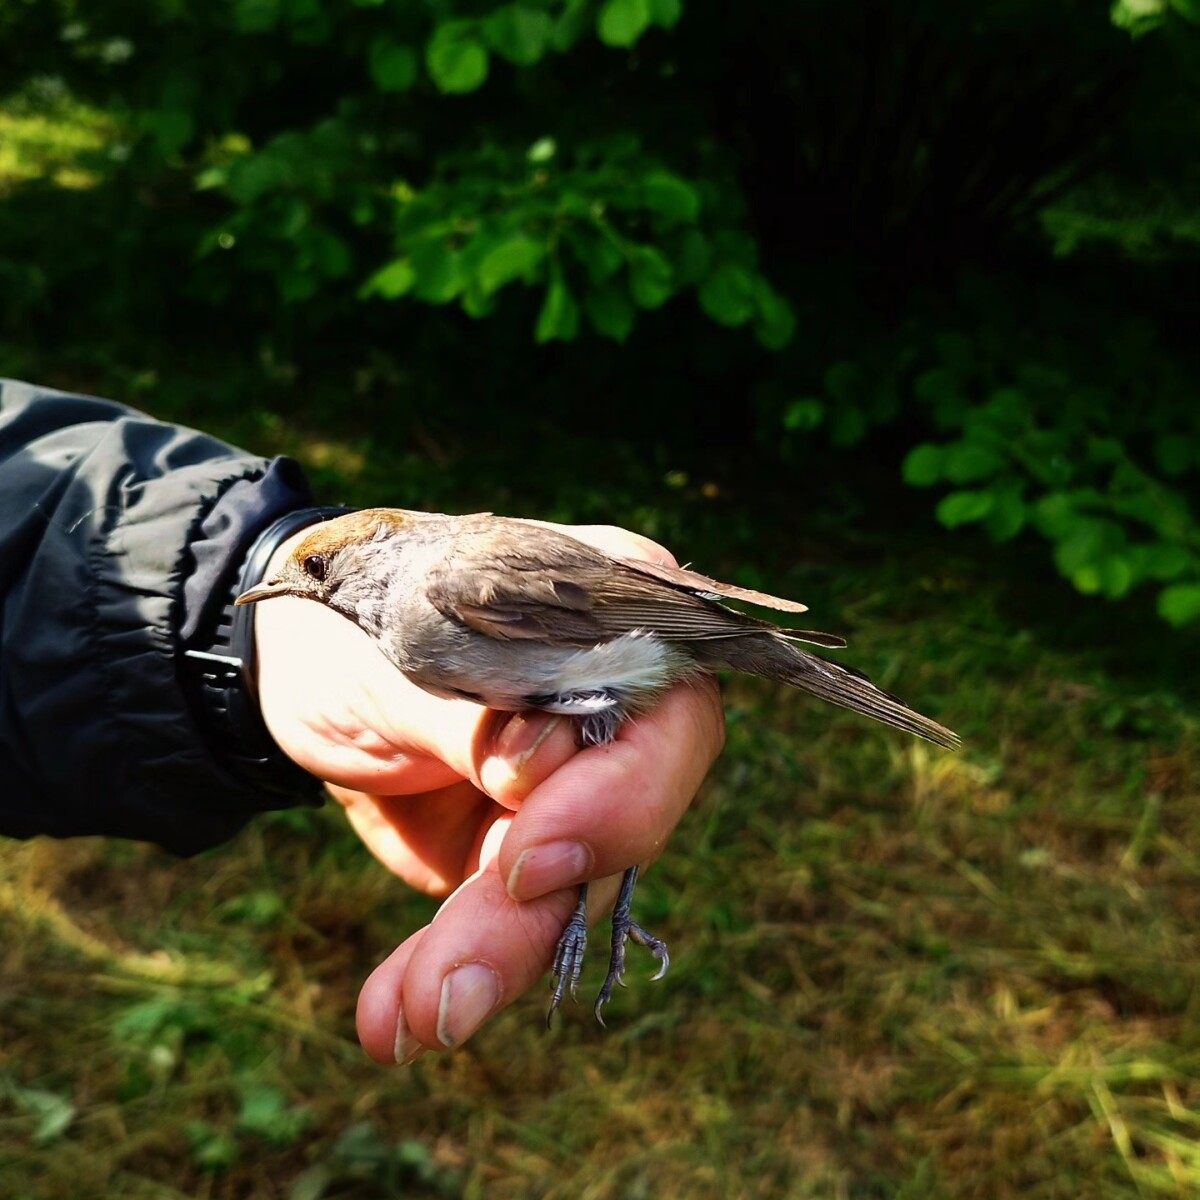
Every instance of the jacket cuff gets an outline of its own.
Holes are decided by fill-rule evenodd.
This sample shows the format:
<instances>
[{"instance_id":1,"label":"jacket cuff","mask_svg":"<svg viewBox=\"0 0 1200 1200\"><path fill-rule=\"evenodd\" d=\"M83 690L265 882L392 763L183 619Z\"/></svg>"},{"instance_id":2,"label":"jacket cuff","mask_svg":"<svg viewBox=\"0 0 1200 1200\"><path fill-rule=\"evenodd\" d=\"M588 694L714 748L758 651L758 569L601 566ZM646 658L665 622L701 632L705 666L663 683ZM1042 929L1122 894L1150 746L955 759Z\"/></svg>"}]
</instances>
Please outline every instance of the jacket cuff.
<instances>
[{"instance_id":1,"label":"jacket cuff","mask_svg":"<svg viewBox=\"0 0 1200 1200\"><path fill-rule=\"evenodd\" d=\"M237 597L261 581L276 549L294 534L317 523L350 511L342 507L297 508L276 518L253 542L226 594L206 598L200 614L190 623L195 632L182 652L181 676L194 716L214 757L247 785L264 794L264 806L270 806L265 796L280 797L285 803L304 802L319 805L323 797L323 783L291 761L276 744L262 718L256 678L255 609L234 604Z\"/></svg>"}]
</instances>

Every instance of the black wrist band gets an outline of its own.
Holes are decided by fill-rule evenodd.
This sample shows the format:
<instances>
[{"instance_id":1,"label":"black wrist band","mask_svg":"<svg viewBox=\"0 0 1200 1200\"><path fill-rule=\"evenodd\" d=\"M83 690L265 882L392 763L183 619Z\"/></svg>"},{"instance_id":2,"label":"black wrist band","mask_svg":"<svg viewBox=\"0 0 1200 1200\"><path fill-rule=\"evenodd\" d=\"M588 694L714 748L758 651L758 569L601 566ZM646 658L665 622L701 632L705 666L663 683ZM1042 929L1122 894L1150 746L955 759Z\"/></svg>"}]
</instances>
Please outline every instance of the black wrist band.
<instances>
[{"instance_id":1,"label":"black wrist band","mask_svg":"<svg viewBox=\"0 0 1200 1200\"><path fill-rule=\"evenodd\" d=\"M312 524L353 511L339 506L296 509L278 518L259 535L248 552L232 588L202 646L185 648L182 658L185 684L191 696L198 721L216 756L255 789L279 797L320 803L323 784L282 753L264 724L258 700L253 606L235 606L234 599L261 580L276 549L289 537Z\"/></svg>"}]
</instances>

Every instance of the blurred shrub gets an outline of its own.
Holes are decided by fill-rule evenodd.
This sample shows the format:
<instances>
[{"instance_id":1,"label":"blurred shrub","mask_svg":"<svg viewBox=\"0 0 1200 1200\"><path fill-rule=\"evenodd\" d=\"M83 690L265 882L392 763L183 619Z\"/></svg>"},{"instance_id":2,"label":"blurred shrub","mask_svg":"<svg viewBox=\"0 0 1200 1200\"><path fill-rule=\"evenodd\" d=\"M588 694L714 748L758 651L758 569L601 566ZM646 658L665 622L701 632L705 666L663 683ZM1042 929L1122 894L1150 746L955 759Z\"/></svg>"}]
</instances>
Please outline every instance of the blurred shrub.
<instances>
[{"instance_id":1,"label":"blurred shrub","mask_svg":"<svg viewBox=\"0 0 1200 1200\"><path fill-rule=\"evenodd\" d=\"M931 360L915 377L912 393L944 440L917 445L902 464L905 481L917 486L952 487L937 504L936 517L948 527L979 523L995 541L1008 541L1028 526L1052 542L1057 569L1082 592L1118 599L1140 584L1164 584L1158 594L1159 614L1177 626L1200 618L1200 526L1184 486L1200 465L1200 379L1163 350L1148 322L1110 312L1103 340L1094 340L1095 312L1084 322L1062 296L1043 297L1032 309L1014 309L997 293L975 288L961 308L967 321L938 335Z\"/></svg>"},{"instance_id":2,"label":"blurred shrub","mask_svg":"<svg viewBox=\"0 0 1200 1200\"><path fill-rule=\"evenodd\" d=\"M992 312L971 325L939 315L900 344L893 333L918 284L944 290L960 262L996 263L1038 295L1056 266L1046 249L1175 262L1195 250L1200 140L1194 91L1200 68L1194 0L1119 0L1109 13L1091 4L1011 0L717 5L708 0L230 0L208 3L48 0L0 9L0 89L7 113L67 122L78 111L105 136L81 141L73 173L15 171L0 178L0 271L6 336L25 345L92 335L124 345L157 337L269 347L271 360L338 360L396 378L385 356L398 355L437 403L479 413L495 406L500 378L509 410L539 412L551 395L564 421L606 415L658 438L750 440L785 463L799 439L850 447L884 424L919 444L905 462L910 483L953 487L937 509L946 525L978 523L1001 539L1030 526L1052 540L1060 569L1082 591L1117 597L1143 581L1162 583L1161 613L1179 624L1200 615L1200 549L1187 488L1200 474L1187 374L1168 338L1112 342L1109 311L1054 330L1036 347L1020 321ZM747 393L754 399L754 425L740 416ZM547 359L549 343L571 343L569 353ZM440 305L436 327L419 314Z\"/></svg>"}]
</instances>

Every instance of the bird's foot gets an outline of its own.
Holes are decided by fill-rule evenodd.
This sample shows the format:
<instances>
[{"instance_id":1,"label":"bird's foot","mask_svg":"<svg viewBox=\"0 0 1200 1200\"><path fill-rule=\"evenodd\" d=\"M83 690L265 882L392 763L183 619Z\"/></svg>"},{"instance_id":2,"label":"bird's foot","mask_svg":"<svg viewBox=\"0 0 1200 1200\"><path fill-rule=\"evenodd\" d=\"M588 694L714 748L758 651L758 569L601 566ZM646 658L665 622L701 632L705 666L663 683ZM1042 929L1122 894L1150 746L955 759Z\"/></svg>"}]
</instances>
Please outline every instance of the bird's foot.
<instances>
[{"instance_id":1,"label":"bird's foot","mask_svg":"<svg viewBox=\"0 0 1200 1200\"><path fill-rule=\"evenodd\" d=\"M608 974L595 1003L594 1010L597 1021L603 1026L602 1008L610 1001L615 985L625 986L623 979L626 961L626 947L629 940L648 949L661 965L652 980L664 978L670 966L668 947L665 942L649 933L633 920L630 912L632 896L639 868L633 867L625 873L619 897L613 914L611 950Z\"/></svg>"},{"instance_id":2,"label":"bird's foot","mask_svg":"<svg viewBox=\"0 0 1200 1200\"><path fill-rule=\"evenodd\" d=\"M588 886L585 882L580 888L578 903L558 942L553 965L554 990L546 1021L549 1029L555 1012L561 1005L568 988L574 1000L585 955L587 940L587 920L586 907Z\"/></svg>"}]
</instances>

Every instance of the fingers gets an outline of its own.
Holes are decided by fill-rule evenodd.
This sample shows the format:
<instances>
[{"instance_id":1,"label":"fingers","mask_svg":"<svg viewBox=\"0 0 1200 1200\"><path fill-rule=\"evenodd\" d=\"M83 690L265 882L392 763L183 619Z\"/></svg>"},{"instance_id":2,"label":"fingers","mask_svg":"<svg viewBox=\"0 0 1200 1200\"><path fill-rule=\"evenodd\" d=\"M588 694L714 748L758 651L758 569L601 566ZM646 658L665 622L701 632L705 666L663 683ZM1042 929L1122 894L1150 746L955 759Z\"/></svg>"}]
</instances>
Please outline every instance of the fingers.
<instances>
[{"instance_id":1,"label":"fingers","mask_svg":"<svg viewBox=\"0 0 1200 1200\"><path fill-rule=\"evenodd\" d=\"M349 821L366 846L390 870L414 888L434 896L447 896L478 865L482 838L502 810L468 782L461 781L449 787L415 796L384 796L331 786L329 791L344 806Z\"/></svg>"},{"instance_id":2,"label":"fingers","mask_svg":"<svg viewBox=\"0 0 1200 1200\"><path fill-rule=\"evenodd\" d=\"M410 936L370 977L360 993L357 1009L356 1020L360 1041L368 1055L381 1064L407 1065L425 1053L426 1048L411 1035L402 1011L402 985L410 959L427 930L423 929Z\"/></svg>"},{"instance_id":3,"label":"fingers","mask_svg":"<svg viewBox=\"0 0 1200 1200\"><path fill-rule=\"evenodd\" d=\"M591 890L590 911L593 918L611 907L622 871L632 863L654 860L723 742L723 721L714 681L705 679L673 690L655 711L626 726L612 745L579 752L530 793L518 813L501 815L478 842L479 868L446 902L431 925L409 939L377 969L363 987L358 1017L360 1039L370 1056L384 1063L412 1061L425 1050L455 1047L547 973L554 949L576 901L575 883L605 875ZM557 851L563 844L584 846L585 854L574 863ZM546 863L557 864L562 880L553 891Z\"/></svg>"},{"instance_id":4,"label":"fingers","mask_svg":"<svg viewBox=\"0 0 1200 1200\"><path fill-rule=\"evenodd\" d=\"M649 538L618 526L606 525L566 525L552 522L528 521L533 524L545 525L591 545L615 557L632 557L671 566L678 565L676 558L666 548Z\"/></svg>"},{"instance_id":5,"label":"fingers","mask_svg":"<svg viewBox=\"0 0 1200 1200\"><path fill-rule=\"evenodd\" d=\"M447 901L430 925L407 940L367 980L360 995L357 1019L360 1040L369 1055L381 1063L412 1062L427 1049L452 1049L469 1038L479 1027L545 976L559 937L577 898L573 889L520 905L508 895L493 853L492 858ZM619 880L611 879L592 887L590 910L594 917L608 911L615 897ZM501 836L509 817L498 822L494 834Z\"/></svg>"},{"instance_id":6,"label":"fingers","mask_svg":"<svg viewBox=\"0 0 1200 1200\"><path fill-rule=\"evenodd\" d=\"M611 744L581 751L526 797L499 852L499 869L515 899L528 900L591 878L616 873L634 864L656 861L668 836L684 812L723 745L724 731L723 713L714 679L703 677L693 683L676 686L655 709L626 724Z\"/></svg>"}]
</instances>

